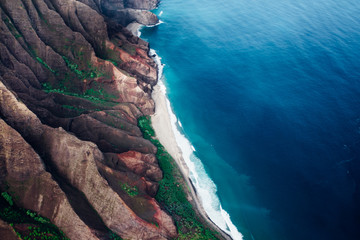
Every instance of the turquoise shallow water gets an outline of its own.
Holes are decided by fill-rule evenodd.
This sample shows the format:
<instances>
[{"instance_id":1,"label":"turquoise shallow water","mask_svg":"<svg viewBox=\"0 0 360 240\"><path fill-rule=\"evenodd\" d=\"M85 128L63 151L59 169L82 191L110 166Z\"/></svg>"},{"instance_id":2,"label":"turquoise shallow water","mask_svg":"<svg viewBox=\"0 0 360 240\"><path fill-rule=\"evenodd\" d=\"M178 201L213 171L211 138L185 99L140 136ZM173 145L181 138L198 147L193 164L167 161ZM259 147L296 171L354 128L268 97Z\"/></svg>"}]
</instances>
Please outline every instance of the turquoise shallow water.
<instances>
[{"instance_id":1,"label":"turquoise shallow water","mask_svg":"<svg viewBox=\"0 0 360 240\"><path fill-rule=\"evenodd\" d=\"M163 0L155 11L164 23L152 28L144 28L141 35L162 58L164 66L164 80L171 105L181 124L180 130L187 138L196 151L191 156L195 167L201 168L200 159L206 172L193 177L204 192L216 193L223 209L230 215L231 221L246 239L282 240L315 239L342 239L351 240L360 239L360 197L359 192L360 166L360 6L357 0L323 0L315 1L265 0L247 1L243 0L215 1ZM210 194L205 197L210 205L206 207L210 212L221 211L215 195ZM207 177L211 178L217 188L212 183Z\"/></svg>"}]
</instances>

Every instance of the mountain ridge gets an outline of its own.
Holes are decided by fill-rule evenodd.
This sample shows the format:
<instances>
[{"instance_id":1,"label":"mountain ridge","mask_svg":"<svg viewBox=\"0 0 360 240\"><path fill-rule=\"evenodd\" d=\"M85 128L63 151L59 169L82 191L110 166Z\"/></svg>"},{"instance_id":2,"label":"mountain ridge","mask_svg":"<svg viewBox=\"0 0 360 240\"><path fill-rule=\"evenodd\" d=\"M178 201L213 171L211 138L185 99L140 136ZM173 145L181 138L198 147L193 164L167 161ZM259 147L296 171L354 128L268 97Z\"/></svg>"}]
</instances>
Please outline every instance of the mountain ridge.
<instances>
[{"instance_id":1,"label":"mountain ridge","mask_svg":"<svg viewBox=\"0 0 360 240\"><path fill-rule=\"evenodd\" d=\"M155 8L159 2L152 0L80 0L0 0L0 188L4 198L0 202L2 212L1 219L8 223L21 239L40 233L38 229L46 230L49 237L63 239L62 234L71 239L134 239L172 239L180 236L173 219L155 199L163 174L156 156L158 146L144 136L138 125L138 118L153 114L155 106L150 94L157 81L157 65L149 55L149 44L134 35L124 27L131 22L152 26L158 22L157 16L147 10ZM8 228L4 227L0 231L8 234ZM188 239L192 230L188 229L188 235L182 239Z\"/></svg>"}]
</instances>

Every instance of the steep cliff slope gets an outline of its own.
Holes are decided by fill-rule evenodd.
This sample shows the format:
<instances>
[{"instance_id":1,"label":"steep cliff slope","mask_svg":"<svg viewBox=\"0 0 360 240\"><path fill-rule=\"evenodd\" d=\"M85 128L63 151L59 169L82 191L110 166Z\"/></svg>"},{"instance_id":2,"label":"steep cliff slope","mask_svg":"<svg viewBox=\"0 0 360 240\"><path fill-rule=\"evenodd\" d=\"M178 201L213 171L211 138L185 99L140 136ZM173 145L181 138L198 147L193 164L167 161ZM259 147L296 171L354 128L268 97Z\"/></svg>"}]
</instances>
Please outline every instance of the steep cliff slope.
<instances>
[{"instance_id":1,"label":"steep cliff slope","mask_svg":"<svg viewBox=\"0 0 360 240\"><path fill-rule=\"evenodd\" d=\"M132 22L150 25L158 23L157 17L147 10L157 7L157 0L0 0L0 202L0 237L7 239L163 239L229 239L226 235L214 232L196 208L196 204L188 186L176 164L154 135L148 115L154 114L154 102L151 98L152 89L157 82L157 66L149 56L149 44L130 33L124 26Z\"/></svg>"},{"instance_id":2,"label":"steep cliff slope","mask_svg":"<svg viewBox=\"0 0 360 240\"><path fill-rule=\"evenodd\" d=\"M145 24L156 24L156 16L144 10L156 7L157 1L71 0L0 0L0 179L3 196L12 196L6 211L16 206L38 213L56 225L71 239L112 239L117 235L127 239L164 239L176 237L177 233L173 221L154 199L162 173L155 158L156 148L150 141L144 139L137 125L137 117L154 112L154 103L151 97L151 91L157 80L156 64L148 57L148 44L130 33L122 26L133 21ZM19 235L28 233L26 229L34 225L19 221L12 225ZM5 222L1 222L1 231L16 238ZM31 216L36 213L26 213Z\"/></svg>"}]
</instances>

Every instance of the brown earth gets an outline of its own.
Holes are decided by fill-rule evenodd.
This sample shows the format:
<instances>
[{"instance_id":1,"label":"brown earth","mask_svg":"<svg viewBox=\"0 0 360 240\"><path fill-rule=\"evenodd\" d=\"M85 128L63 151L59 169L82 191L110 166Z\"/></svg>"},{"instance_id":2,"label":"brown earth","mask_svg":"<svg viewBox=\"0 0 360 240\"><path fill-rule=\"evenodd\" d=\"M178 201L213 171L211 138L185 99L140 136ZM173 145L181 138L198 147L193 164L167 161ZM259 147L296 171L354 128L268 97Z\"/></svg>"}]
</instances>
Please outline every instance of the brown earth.
<instances>
[{"instance_id":1,"label":"brown earth","mask_svg":"<svg viewBox=\"0 0 360 240\"><path fill-rule=\"evenodd\" d=\"M169 239L177 236L176 228L171 218L154 199L162 173L155 157L156 147L143 137L137 125L137 117L154 113L154 102L151 98L152 87L157 83L157 66L148 55L149 45L126 30L124 26L134 21L144 24L156 24L158 20L155 15L147 11L156 7L158 1L150 0L10 0L0 0L0 191L9 191L16 196L14 201L18 206L32 210L48 218L71 239L109 239L108 234L109 229L125 239ZM0 234L11 239L18 239L8 224L0 221Z\"/></svg>"}]
</instances>

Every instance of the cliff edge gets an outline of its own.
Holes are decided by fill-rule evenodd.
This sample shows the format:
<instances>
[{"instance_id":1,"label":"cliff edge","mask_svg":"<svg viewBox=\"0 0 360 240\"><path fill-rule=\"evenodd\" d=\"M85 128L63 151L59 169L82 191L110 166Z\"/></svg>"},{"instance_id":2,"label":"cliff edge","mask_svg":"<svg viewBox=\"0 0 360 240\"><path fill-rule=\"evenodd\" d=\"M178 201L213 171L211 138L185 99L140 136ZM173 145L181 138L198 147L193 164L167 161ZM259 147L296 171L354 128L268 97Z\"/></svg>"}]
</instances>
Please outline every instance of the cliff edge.
<instances>
[{"instance_id":1,"label":"cliff edge","mask_svg":"<svg viewBox=\"0 0 360 240\"><path fill-rule=\"evenodd\" d=\"M157 68L155 63L148 55L150 45L132 34L123 26L133 22L148 25L157 24L158 18L149 11L157 6L158 0L0 0L0 188L2 197L0 201L0 234L9 239L23 239L30 236L36 239L174 239L179 235L173 219L155 199L163 174L156 156L158 148L149 139L145 139L138 125L139 117L154 114L154 102L151 97L152 88L157 82Z\"/></svg>"}]
</instances>

